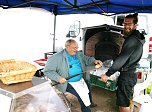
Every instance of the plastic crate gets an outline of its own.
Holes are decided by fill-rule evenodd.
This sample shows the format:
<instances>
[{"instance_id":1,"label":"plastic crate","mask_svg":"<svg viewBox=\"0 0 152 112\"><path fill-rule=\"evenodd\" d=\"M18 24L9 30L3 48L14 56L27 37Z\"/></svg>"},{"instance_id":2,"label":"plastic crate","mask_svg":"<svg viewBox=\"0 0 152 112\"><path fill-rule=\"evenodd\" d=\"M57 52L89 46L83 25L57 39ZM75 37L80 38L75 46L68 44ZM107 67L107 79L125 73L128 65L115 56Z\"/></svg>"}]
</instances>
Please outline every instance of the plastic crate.
<instances>
[{"instance_id":1,"label":"plastic crate","mask_svg":"<svg viewBox=\"0 0 152 112\"><path fill-rule=\"evenodd\" d=\"M102 81L101 81L99 76L91 75L90 76L90 81L91 85L92 85L104 88L105 89L112 91L115 91L117 88L116 83L118 82L110 80L109 79L106 83Z\"/></svg>"}]
</instances>

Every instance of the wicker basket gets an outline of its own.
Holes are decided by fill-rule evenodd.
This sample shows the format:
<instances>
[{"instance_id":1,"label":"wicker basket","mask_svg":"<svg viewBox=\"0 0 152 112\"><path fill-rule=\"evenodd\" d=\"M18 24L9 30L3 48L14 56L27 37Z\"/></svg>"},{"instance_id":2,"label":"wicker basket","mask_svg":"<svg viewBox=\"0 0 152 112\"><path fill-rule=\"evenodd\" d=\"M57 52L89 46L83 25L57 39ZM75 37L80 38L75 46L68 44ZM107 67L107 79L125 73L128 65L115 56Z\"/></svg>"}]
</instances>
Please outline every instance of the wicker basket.
<instances>
[{"instance_id":1,"label":"wicker basket","mask_svg":"<svg viewBox=\"0 0 152 112\"><path fill-rule=\"evenodd\" d=\"M0 79L3 83L8 85L9 84L15 83L28 81L32 80L32 78L37 70L37 67L36 66L24 61L8 60L0 60Z\"/></svg>"}]
</instances>

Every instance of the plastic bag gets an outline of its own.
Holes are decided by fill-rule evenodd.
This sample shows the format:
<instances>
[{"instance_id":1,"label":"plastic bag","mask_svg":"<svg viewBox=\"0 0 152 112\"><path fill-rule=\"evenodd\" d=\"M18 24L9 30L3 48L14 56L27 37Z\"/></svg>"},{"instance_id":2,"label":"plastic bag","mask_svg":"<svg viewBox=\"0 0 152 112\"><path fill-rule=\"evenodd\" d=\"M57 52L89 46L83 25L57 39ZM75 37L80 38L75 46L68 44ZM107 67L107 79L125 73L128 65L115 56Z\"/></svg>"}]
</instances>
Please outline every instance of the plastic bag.
<instances>
[{"instance_id":1,"label":"plastic bag","mask_svg":"<svg viewBox=\"0 0 152 112\"><path fill-rule=\"evenodd\" d=\"M113 62L113 60L111 59L109 60L107 60L103 62L103 66L106 68L110 68L112 66Z\"/></svg>"}]
</instances>

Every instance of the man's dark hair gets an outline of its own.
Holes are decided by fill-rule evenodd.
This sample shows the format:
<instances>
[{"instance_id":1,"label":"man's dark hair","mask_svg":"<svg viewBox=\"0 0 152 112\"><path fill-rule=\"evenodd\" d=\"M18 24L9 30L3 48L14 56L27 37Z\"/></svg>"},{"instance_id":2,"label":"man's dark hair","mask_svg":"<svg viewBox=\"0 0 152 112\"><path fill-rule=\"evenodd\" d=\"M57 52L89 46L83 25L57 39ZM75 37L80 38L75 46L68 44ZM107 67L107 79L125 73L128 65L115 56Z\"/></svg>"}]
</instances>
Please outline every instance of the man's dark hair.
<instances>
[{"instance_id":1,"label":"man's dark hair","mask_svg":"<svg viewBox=\"0 0 152 112\"><path fill-rule=\"evenodd\" d=\"M133 13L135 14L130 14L125 17L126 18L133 18L134 19L133 22L135 24L139 23L138 22L138 13Z\"/></svg>"}]
</instances>

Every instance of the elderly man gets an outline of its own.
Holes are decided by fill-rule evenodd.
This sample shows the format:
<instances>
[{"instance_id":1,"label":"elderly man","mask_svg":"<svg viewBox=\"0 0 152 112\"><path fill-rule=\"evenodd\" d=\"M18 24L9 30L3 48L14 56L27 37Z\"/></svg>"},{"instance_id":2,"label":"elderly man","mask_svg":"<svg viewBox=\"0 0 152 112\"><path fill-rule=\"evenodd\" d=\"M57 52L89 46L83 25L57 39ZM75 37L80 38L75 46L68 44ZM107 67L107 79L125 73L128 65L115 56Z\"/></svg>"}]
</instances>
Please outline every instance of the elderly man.
<instances>
[{"instance_id":1,"label":"elderly man","mask_svg":"<svg viewBox=\"0 0 152 112\"><path fill-rule=\"evenodd\" d=\"M44 69L44 75L45 75L53 81L55 81L61 83L56 86L60 91L64 92L68 92L74 95L78 98L79 104L80 102L82 112L91 112L90 105L90 98L91 94L86 83L86 74L82 74L82 72L86 70L86 66L94 64L99 64L101 67L102 63L100 60L96 60L92 57L87 56L82 53L83 52L78 51L78 44L75 40L71 39L70 39L66 41L65 45L65 49L60 52L55 54L49 58ZM68 80L66 80L67 77L75 75L75 74L79 74L79 75Z\"/></svg>"},{"instance_id":2,"label":"elderly man","mask_svg":"<svg viewBox=\"0 0 152 112\"><path fill-rule=\"evenodd\" d=\"M120 112L130 112L130 107L129 109L130 103L130 101L132 93L133 88L135 85L137 81L137 75L135 71L139 61L141 58L143 51L143 45L145 42L145 37L137 30L136 29L138 21L138 14L129 14L131 15L127 15L124 20L124 34L125 40L123 45L122 50L120 54L114 62L113 64L105 74L101 75L101 81L102 79L105 83L107 81L109 76L110 76L117 71L121 72L120 73L120 75L118 78L118 86L116 95L117 97L117 102L116 102L119 107Z\"/></svg>"}]
</instances>

